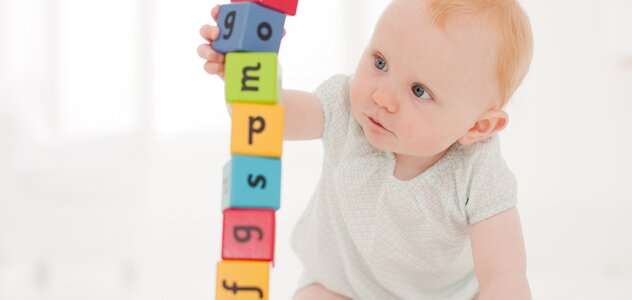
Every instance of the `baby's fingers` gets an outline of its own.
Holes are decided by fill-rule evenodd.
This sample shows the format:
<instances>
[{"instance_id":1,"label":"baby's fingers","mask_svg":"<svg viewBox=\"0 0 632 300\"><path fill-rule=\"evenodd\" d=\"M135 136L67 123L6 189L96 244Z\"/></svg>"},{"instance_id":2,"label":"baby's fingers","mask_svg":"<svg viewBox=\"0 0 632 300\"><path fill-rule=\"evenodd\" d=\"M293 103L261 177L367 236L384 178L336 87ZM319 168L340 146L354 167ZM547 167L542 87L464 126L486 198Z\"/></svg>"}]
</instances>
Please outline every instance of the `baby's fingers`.
<instances>
[{"instance_id":1,"label":"baby's fingers","mask_svg":"<svg viewBox=\"0 0 632 300\"><path fill-rule=\"evenodd\" d=\"M219 12L220 8L220 5L217 5L212 9L211 14L214 20L217 22Z\"/></svg>"},{"instance_id":2,"label":"baby's fingers","mask_svg":"<svg viewBox=\"0 0 632 300\"><path fill-rule=\"evenodd\" d=\"M213 62L208 62L204 64L204 70L208 73L212 75L217 75L221 77L223 80L224 76L224 72L225 68L224 64L217 63Z\"/></svg>"},{"instance_id":3,"label":"baby's fingers","mask_svg":"<svg viewBox=\"0 0 632 300\"><path fill-rule=\"evenodd\" d=\"M225 56L224 55L213 50L209 44L202 44L200 45L199 45L197 50L199 57L211 62L223 63L224 61Z\"/></svg>"},{"instance_id":4,"label":"baby's fingers","mask_svg":"<svg viewBox=\"0 0 632 300\"><path fill-rule=\"evenodd\" d=\"M218 38L219 34L219 28L215 26L213 26L206 24L207 25L203 25L200 29L200 35L209 42L209 43Z\"/></svg>"}]
</instances>

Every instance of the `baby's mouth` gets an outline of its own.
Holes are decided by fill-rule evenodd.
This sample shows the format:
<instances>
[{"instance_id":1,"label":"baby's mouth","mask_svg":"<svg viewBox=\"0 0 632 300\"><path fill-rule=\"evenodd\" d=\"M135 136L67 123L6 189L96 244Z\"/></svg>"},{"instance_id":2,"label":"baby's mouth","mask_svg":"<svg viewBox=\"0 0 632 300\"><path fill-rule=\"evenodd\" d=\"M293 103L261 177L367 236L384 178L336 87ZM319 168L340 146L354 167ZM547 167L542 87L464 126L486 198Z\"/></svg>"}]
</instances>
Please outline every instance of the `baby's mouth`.
<instances>
[{"instance_id":1,"label":"baby's mouth","mask_svg":"<svg viewBox=\"0 0 632 300\"><path fill-rule=\"evenodd\" d=\"M374 124L382 128L384 128L380 123L371 117L369 117L369 120Z\"/></svg>"},{"instance_id":2,"label":"baby's mouth","mask_svg":"<svg viewBox=\"0 0 632 300\"><path fill-rule=\"evenodd\" d=\"M380 123L375 119L369 116L368 119L369 117L370 122L379 127L385 130L389 131L391 131L386 128Z\"/></svg>"}]
</instances>

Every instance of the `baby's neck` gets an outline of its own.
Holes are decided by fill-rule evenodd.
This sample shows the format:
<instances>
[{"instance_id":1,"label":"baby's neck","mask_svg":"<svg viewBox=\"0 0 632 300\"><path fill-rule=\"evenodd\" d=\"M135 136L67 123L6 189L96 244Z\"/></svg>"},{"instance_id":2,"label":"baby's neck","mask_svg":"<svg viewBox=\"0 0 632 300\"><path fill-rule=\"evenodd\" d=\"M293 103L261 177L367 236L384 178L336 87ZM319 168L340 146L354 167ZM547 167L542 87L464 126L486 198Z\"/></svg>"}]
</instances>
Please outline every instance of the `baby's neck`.
<instances>
[{"instance_id":1,"label":"baby's neck","mask_svg":"<svg viewBox=\"0 0 632 300\"><path fill-rule=\"evenodd\" d=\"M437 162L448 150L444 150L444 151L440 153L433 156L427 157L421 157L403 154L394 153L395 158L396 160L395 167L393 171L393 176L398 179L403 181L407 181L412 179L416 177L421 174Z\"/></svg>"}]
</instances>

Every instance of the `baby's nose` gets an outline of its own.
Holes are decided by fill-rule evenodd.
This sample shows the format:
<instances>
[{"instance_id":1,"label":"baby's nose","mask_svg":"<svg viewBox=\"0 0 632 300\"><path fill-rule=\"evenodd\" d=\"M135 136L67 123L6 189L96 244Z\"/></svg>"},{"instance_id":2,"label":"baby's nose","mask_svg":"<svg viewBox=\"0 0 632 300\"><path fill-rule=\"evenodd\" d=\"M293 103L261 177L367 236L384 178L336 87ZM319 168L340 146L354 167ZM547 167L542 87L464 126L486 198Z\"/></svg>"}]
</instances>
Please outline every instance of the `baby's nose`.
<instances>
[{"instance_id":1,"label":"baby's nose","mask_svg":"<svg viewBox=\"0 0 632 300\"><path fill-rule=\"evenodd\" d=\"M396 95L387 91L384 89L379 89L374 92L373 97L374 102L379 106L385 109L391 113L395 113L398 111L399 107L398 101Z\"/></svg>"}]
</instances>

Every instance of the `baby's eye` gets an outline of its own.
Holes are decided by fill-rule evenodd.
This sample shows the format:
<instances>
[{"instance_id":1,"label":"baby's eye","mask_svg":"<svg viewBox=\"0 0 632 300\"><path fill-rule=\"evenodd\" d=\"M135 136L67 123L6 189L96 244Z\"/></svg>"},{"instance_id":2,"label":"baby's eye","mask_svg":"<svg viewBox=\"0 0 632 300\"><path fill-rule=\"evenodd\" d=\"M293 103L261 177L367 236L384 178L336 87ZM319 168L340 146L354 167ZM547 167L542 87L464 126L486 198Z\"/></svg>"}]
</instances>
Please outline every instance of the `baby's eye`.
<instances>
[{"instance_id":1,"label":"baby's eye","mask_svg":"<svg viewBox=\"0 0 632 300\"><path fill-rule=\"evenodd\" d=\"M431 100L432 98L430 95L422 85L418 84L414 84L412 87L412 91L415 96L419 98L427 100Z\"/></svg>"},{"instance_id":2,"label":"baby's eye","mask_svg":"<svg viewBox=\"0 0 632 300\"><path fill-rule=\"evenodd\" d=\"M387 65L386 61L381 57L376 55L374 63L376 68L380 70L386 71L388 66Z\"/></svg>"}]
</instances>

